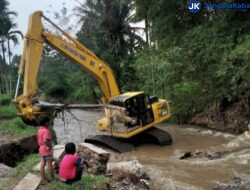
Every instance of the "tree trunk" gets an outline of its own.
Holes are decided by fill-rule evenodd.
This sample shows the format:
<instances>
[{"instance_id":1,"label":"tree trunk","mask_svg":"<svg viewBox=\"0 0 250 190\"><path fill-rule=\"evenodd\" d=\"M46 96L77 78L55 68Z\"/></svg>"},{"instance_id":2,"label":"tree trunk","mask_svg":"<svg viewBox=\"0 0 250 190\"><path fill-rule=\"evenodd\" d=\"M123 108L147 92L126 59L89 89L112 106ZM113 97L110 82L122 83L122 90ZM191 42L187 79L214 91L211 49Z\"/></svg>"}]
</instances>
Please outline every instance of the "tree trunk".
<instances>
[{"instance_id":1,"label":"tree trunk","mask_svg":"<svg viewBox=\"0 0 250 190\"><path fill-rule=\"evenodd\" d=\"M148 24L148 20L146 16L145 21L145 27L146 41L149 46L149 35Z\"/></svg>"},{"instance_id":2,"label":"tree trunk","mask_svg":"<svg viewBox=\"0 0 250 190\"><path fill-rule=\"evenodd\" d=\"M5 88L4 94L5 93L7 94L9 90L8 89L8 80L6 76L6 71L5 66L6 62L5 53L4 41L3 38L1 42L2 50L2 55L3 59L2 70L3 73L2 78L4 85L3 85Z\"/></svg>"},{"instance_id":3,"label":"tree trunk","mask_svg":"<svg viewBox=\"0 0 250 190\"><path fill-rule=\"evenodd\" d=\"M2 59L0 59L0 94L3 94L4 92L4 84L3 77L2 64Z\"/></svg>"},{"instance_id":4,"label":"tree trunk","mask_svg":"<svg viewBox=\"0 0 250 190\"><path fill-rule=\"evenodd\" d=\"M151 70L152 72L152 76L153 90L155 96L156 93L156 89L155 76L155 66L154 61L151 55L151 60L152 66Z\"/></svg>"},{"instance_id":5,"label":"tree trunk","mask_svg":"<svg viewBox=\"0 0 250 190\"><path fill-rule=\"evenodd\" d=\"M9 65L9 92L11 96L12 93L12 70L11 57L10 46L10 42L8 38L7 43L8 47L8 51Z\"/></svg>"}]
</instances>

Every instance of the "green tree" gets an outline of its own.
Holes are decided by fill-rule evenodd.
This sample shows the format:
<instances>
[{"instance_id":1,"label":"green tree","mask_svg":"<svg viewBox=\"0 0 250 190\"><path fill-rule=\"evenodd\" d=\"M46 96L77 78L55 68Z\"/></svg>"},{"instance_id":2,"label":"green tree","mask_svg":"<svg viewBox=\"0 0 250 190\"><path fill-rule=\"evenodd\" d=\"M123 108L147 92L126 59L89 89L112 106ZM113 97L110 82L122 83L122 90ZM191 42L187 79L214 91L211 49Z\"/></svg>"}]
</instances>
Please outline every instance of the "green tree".
<instances>
[{"instance_id":1,"label":"green tree","mask_svg":"<svg viewBox=\"0 0 250 190\"><path fill-rule=\"evenodd\" d=\"M0 21L1 25L0 30L1 48L2 52L0 64L1 83L1 87L0 91L1 93L5 93L12 94L12 78L11 74L12 72L11 59L10 42L12 41L15 46L18 42L18 39L17 34L21 35L22 36L21 32L16 30L12 30L16 27L16 24L12 21L11 16L16 16L16 13L12 11L9 11L8 7L9 3L5 0L0 0ZM8 56L8 63L7 65L6 56L6 52Z\"/></svg>"},{"instance_id":2,"label":"green tree","mask_svg":"<svg viewBox=\"0 0 250 190\"><path fill-rule=\"evenodd\" d=\"M137 51L141 49L143 42L142 38L135 33L139 28L130 26L133 21L133 17L131 4L124 3L123 1L115 0L87 0L85 4L81 4L75 8L78 16L82 22L82 26L80 31L77 35L78 39L90 49L93 51L110 65L114 72L118 81L119 86L122 86L126 88L134 88L130 84L132 83L135 75L133 65L135 54Z\"/></svg>"}]
</instances>

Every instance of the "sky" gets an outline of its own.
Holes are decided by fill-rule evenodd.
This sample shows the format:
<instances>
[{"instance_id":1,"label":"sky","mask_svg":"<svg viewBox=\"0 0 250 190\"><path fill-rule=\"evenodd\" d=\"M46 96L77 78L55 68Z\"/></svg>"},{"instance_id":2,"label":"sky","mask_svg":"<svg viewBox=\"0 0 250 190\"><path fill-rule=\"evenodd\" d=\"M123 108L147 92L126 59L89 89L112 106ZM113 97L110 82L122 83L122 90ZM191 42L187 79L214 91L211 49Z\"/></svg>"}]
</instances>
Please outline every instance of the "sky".
<instances>
[{"instance_id":1,"label":"sky","mask_svg":"<svg viewBox=\"0 0 250 190\"><path fill-rule=\"evenodd\" d=\"M56 20L52 19L54 18L54 12L58 12L64 7L66 7L70 12L78 3L74 0L8 0L10 4L9 5L9 10L14 11L18 14L17 17L12 18L16 24L17 22L17 26L16 30L20 30L25 35L27 30L28 24L28 18L31 13L38 10L42 10L46 16L56 23ZM19 43L19 45L15 46L13 52L16 54L21 54L22 52L22 48L23 42L20 38Z\"/></svg>"},{"instance_id":2,"label":"sky","mask_svg":"<svg viewBox=\"0 0 250 190\"><path fill-rule=\"evenodd\" d=\"M69 14L70 14L74 13L72 11L75 6L79 5L77 1L78 0L8 0L9 4L9 9L10 11L14 11L17 13L17 17L13 17L14 22L18 24L16 30L20 30L25 36L27 30L28 24L28 19L30 14L35 11L39 10L43 11L45 16L49 18L55 23L57 23L56 19L54 19L54 13L59 11L64 7L68 8ZM19 44L15 46L12 50L13 54L17 54L21 55L22 52L23 42L20 38L19 43ZM133 26L141 27L144 27L144 22L139 22L141 23L133 24ZM72 16L71 19L70 23L76 23L77 19ZM145 39L145 34L142 32L137 32L137 33ZM70 33L71 36L74 36L74 34ZM80 0L81 3L85 0Z\"/></svg>"}]
</instances>

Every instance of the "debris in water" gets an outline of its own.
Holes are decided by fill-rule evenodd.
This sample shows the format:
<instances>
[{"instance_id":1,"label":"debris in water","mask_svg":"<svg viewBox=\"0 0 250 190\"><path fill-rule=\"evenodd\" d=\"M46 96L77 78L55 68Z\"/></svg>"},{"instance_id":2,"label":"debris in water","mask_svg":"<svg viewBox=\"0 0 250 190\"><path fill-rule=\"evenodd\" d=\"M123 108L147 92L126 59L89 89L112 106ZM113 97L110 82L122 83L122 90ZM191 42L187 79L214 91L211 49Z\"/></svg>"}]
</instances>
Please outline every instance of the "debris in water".
<instances>
[{"instance_id":1,"label":"debris in water","mask_svg":"<svg viewBox=\"0 0 250 190\"><path fill-rule=\"evenodd\" d=\"M176 149L173 156L171 157L174 159L185 159L191 157L191 152L189 151L179 150L181 149Z\"/></svg>"},{"instance_id":2,"label":"debris in water","mask_svg":"<svg viewBox=\"0 0 250 190\"><path fill-rule=\"evenodd\" d=\"M211 148L209 148L205 150L201 150L201 151L199 150L195 151L193 155L195 156L193 157L204 157L210 159L217 159L221 158L221 154L213 149Z\"/></svg>"}]
</instances>

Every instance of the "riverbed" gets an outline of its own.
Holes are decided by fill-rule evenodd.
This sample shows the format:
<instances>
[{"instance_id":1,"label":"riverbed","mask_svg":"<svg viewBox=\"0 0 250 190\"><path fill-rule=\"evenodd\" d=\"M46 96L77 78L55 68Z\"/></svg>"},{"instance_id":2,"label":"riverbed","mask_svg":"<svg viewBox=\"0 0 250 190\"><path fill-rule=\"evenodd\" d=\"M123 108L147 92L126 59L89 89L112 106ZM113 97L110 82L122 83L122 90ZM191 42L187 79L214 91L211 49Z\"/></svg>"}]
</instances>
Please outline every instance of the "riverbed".
<instances>
[{"instance_id":1,"label":"riverbed","mask_svg":"<svg viewBox=\"0 0 250 190\"><path fill-rule=\"evenodd\" d=\"M233 177L233 173L238 172L245 172L250 171L250 150L246 149L236 152L225 154L222 158L214 160L199 158L184 160L173 159L174 150L179 149L189 151L204 149L214 146L227 143L233 140L236 136L224 132L220 132L192 125L176 125L160 124L158 127L169 132L173 139L173 145L161 147L157 145L145 144L138 146L135 151L122 154L114 153L110 161L137 159L144 167L151 179L153 189L165 190L186 189L194 190L199 189L211 189L220 183L227 182ZM66 113L63 115L58 115L54 122L54 127L57 137L58 144L64 144L68 142L73 142L77 144L84 142L85 137L92 135L101 134L97 130L96 121L105 115L100 111L92 111L74 110L70 113ZM112 152L112 150L107 150Z\"/></svg>"}]
</instances>

